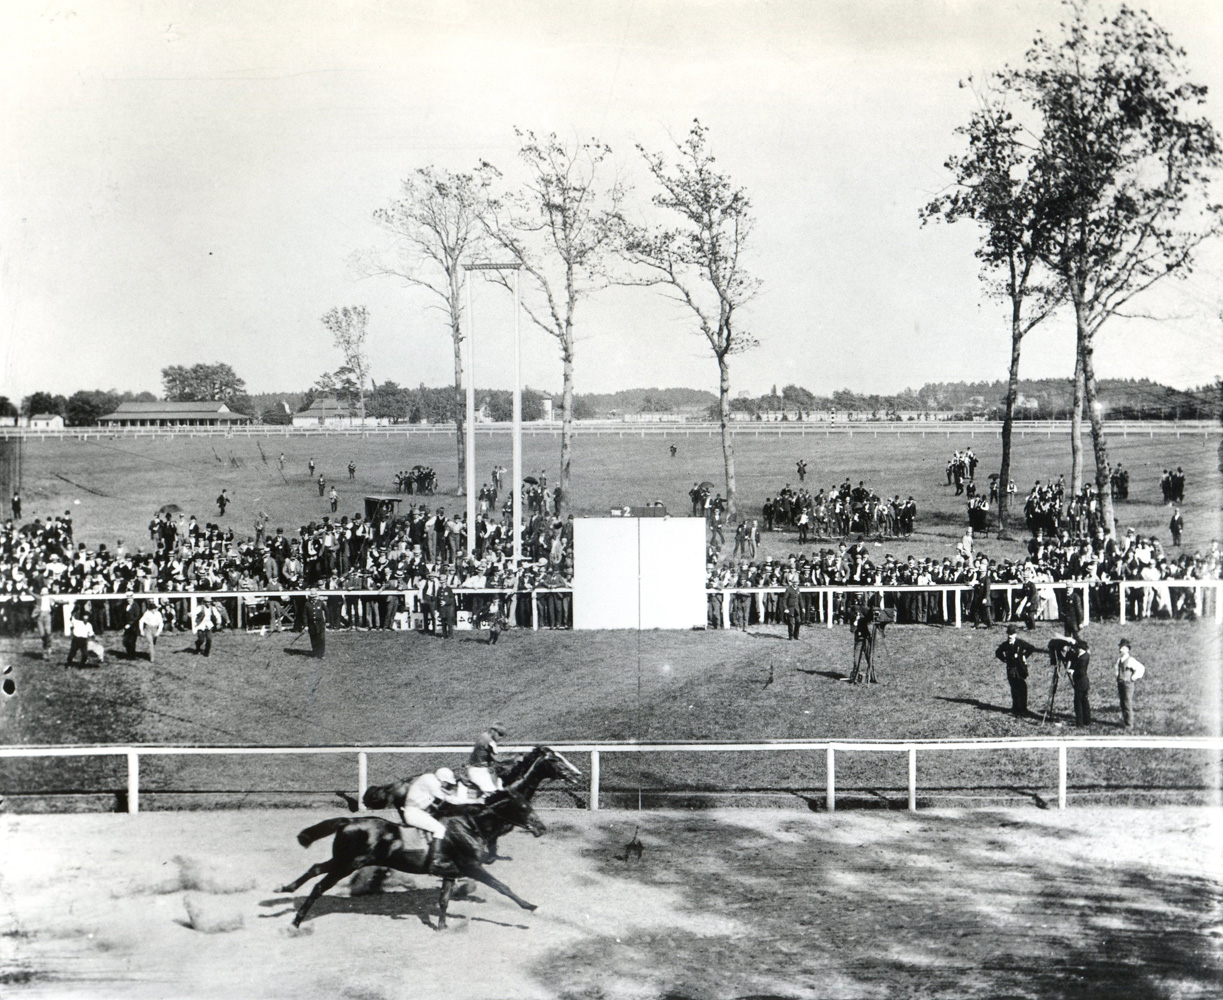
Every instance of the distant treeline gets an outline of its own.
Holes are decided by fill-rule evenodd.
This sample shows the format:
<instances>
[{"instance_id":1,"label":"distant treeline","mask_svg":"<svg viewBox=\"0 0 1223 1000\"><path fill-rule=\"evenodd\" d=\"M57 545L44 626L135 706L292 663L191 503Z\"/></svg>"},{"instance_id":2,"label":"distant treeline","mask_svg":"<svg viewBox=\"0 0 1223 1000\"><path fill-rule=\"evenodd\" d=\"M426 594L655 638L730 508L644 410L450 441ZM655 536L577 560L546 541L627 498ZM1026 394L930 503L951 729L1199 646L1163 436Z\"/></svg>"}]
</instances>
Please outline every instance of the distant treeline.
<instances>
[{"instance_id":1,"label":"distant treeline","mask_svg":"<svg viewBox=\"0 0 1223 1000\"><path fill-rule=\"evenodd\" d=\"M732 410L749 413L836 411L840 413L856 413L879 419L899 419L918 414L952 414L967 418L1002 419L1007 387L1004 381L981 382L929 383L920 388L890 395L858 393L845 389L820 397L799 386L789 385L759 397L738 396L732 402ZM1104 379L1099 381L1099 397L1108 419L1219 419L1223 408L1223 381L1189 390L1180 390L1144 379ZM1018 419L1068 419L1073 405L1073 385L1069 379L1020 380L1016 413Z\"/></svg>"},{"instance_id":2,"label":"distant treeline","mask_svg":"<svg viewBox=\"0 0 1223 1000\"><path fill-rule=\"evenodd\" d=\"M966 418L1002 419L1006 387L1005 382L932 383L891 395L856 393L844 388L824 397L792 384L759 397L739 396L731 401L732 410L745 414L837 412L879 419L903 419L914 414L952 414ZM1223 415L1223 381L1182 391L1145 379L1105 380L1099 382L1099 394L1109 419L1220 419ZM576 419L610 418L649 413L716 418L717 400L713 393L686 388L640 388L605 394L577 394L573 403ZM402 387L389 380L377 384L366 395L366 415L399 423L444 423L454 420L456 401L454 388ZM24 399L19 410L24 415L47 413L62 415L70 426L90 426L125 401L156 401L154 394L82 389L68 397L37 391ZM1019 419L1064 419L1069 417L1074 395L1069 379L1021 380L1016 415ZM320 393L314 388L301 392L241 394L226 401L231 409L269 424L290 424L293 414L307 409ZM507 390L476 390L476 407L486 408L490 420L510 421L512 413L512 394ZM536 421L545 417L544 393L526 387L523 392L523 420ZM15 416L18 409L7 397L0 397L0 416ZM553 396L557 417L560 409L560 397Z\"/></svg>"}]
</instances>

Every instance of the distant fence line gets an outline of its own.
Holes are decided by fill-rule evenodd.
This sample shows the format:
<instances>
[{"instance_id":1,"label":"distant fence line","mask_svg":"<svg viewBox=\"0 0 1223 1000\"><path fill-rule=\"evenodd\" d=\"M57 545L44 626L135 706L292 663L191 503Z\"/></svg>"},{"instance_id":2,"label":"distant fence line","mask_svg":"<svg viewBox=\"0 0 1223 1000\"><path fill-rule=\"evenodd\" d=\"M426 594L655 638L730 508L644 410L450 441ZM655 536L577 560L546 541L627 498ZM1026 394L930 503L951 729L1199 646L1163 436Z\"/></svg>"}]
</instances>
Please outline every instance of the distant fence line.
<instances>
[{"instance_id":1,"label":"distant fence line","mask_svg":"<svg viewBox=\"0 0 1223 1000\"><path fill-rule=\"evenodd\" d=\"M1063 614L1055 595L1076 594L1084 625L1094 618L1120 621L1150 617L1153 605L1148 595L1164 592L1169 610L1174 610L1173 591L1191 592L1175 596L1192 599L1194 615L1223 623L1222 580L1125 580L1121 581L1070 581L1038 584L1041 606L1034 612L1039 620L1057 620ZM936 585L834 585L799 587L800 594L808 599L807 623L833 628L851 601L877 594L881 607L897 607L899 595L914 594L937 602L923 623L902 621L897 623L962 626L974 589L971 584ZM183 591L112 593L58 593L50 595L53 607L61 612L64 635L69 634L69 620L76 603L144 601L155 599L184 603L194 631L194 612L203 597L225 602L235 610L229 621L233 629L250 628L265 614L273 625L272 601L288 604L305 601L308 591L238 591ZM572 588L521 590L498 588L455 589L460 605L458 628L470 628L476 598L504 598L529 604L529 627L572 628ZM730 628L733 598L739 596L753 603L756 623L763 622L765 597L784 594L783 587L729 588L706 589L710 627ZM402 601L411 618L410 629L421 625L420 594L414 590L318 590L321 600L344 601L351 599ZM993 583L991 613L1000 623L1016 617L1015 593L1025 587L1020 583ZM38 598L28 596L0 598L0 607L19 605L31 611ZM511 624L518 624L515 608L510 614ZM541 600L554 602L541 610Z\"/></svg>"},{"instance_id":2,"label":"distant fence line","mask_svg":"<svg viewBox=\"0 0 1223 1000\"><path fill-rule=\"evenodd\" d=\"M0 427L0 440L12 437L39 440L98 440L119 437L126 439L145 437L171 438L314 437L358 437L366 439L453 436L454 424L422 425L397 424L378 427L297 427L273 425L244 425L233 427L136 427L128 428L74 427L59 429ZM829 422L823 421L733 421L729 427L735 437L810 436L889 436L914 435L951 438L954 434L985 439L1001 436L1002 421L862 421ZM714 422L680 422L575 421L574 433L597 437L708 437L720 434L720 425ZM1215 420L1185 421L1105 421L1106 431L1111 435L1146 437L1171 435L1205 439L1223 432L1223 424ZM1050 438L1070 433L1070 421L1015 421L1014 432L1021 439L1029 436ZM556 421L524 423L523 432L527 437L560 435L562 424ZM489 436L512 432L510 423L476 424L475 434Z\"/></svg>"},{"instance_id":3,"label":"distant fence line","mask_svg":"<svg viewBox=\"0 0 1223 1000\"><path fill-rule=\"evenodd\" d=\"M766 741L753 743L687 742L556 743L550 745L565 754L589 754L589 810L600 810L601 770L603 758L609 754L821 752L825 754L825 807L830 813L836 810L836 753L906 753L908 761L908 810L917 811L917 752L973 753L1004 750L1056 750L1058 771L1057 808L1066 809L1068 798L1068 752L1072 749L1223 750L1223 737L1082 737L1069 739L1018 738L957 740ZM142 756L238 756L355 754L357 798L361 799L368 784L368 759L370 754L393 755L467 754L471 744L458 745L340 746L216 746L96 745L0 747L0 758L52 758L105 756L125 756L127 765L126 812L136 815L140 808L140 760ZM511 752L525 752L529 747L502 747Z\"/></svg>"}]
</instances>

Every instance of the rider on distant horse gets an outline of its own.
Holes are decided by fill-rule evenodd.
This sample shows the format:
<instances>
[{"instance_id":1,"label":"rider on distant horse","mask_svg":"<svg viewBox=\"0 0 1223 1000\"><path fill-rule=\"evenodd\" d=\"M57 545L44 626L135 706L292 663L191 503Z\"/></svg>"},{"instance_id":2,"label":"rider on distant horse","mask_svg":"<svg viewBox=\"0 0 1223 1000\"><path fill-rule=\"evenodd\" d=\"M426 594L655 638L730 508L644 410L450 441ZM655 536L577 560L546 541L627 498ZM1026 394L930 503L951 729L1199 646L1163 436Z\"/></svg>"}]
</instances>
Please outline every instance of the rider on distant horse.
<instances>
[{"instance_id":1,"label":"rider on distant horse","mask_svg":"<svg viewBox=\"0 0 1223 1000\"><path fill-rule=\"evenodd\" d=\"M495 722L477 739L467 763L467 774L469 779L480 791L484 796L503 787L501 779L497 776L496 765L499 759L497 741L506 735L506 730L503 724Z\"/></svg>"},{"instance_id":2,"label":"rider on distant horse","mask_svg":"<svg viewBox=\"0 0 1223 1000\"><path fill-rule=\"evenodd\" d=\"M433 772L427 772L414 779L408 789L403 814L404 821L407 825L423 831L428 841L445 836L446 827L427 810L439 802L460 804L466 801L457 794L458 780L450 768L442 767Z\"/></svg>"}]
</instances>

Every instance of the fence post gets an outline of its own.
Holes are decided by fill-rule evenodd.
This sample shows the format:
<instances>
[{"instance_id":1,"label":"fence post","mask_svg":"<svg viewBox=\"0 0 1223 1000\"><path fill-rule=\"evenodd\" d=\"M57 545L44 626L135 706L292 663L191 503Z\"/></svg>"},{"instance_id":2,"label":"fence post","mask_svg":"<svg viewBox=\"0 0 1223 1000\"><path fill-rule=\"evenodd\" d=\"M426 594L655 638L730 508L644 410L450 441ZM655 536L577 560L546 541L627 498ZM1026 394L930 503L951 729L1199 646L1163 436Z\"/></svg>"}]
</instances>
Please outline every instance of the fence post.
<instances>
[{"instance_id":1,"label":"fence post","mask_svg":"<svg viewBox=\"0 0 1223 1000\"><path fill-rule=\"evenodd\" d=\"M589 805L590 811L598 811L600 807L599 798L600 774L600 752L597 748L591 751L590 768L590 782Z\"/></svg>"},{"instance_id":2,"label":"fence post","mask_svg":"<svg viewBox=\"0 0 1223 1000\"><path fill-rule=\"evenodd\" d=\"M63 602L63 632L66 637L71 635L71 621L75 608L75 601L70 599Z\"/></svg>"},{"instance_id":3,"label":"fence post","mask_svg":"<svg viewBox=\"0 0 1223 1000\"><path fill-rule=\"evenodd\" d=\"M1067 777L1067 747L1065 743L1061 743L1058 747L1058 809L1063 811L1066 807Z\"/></svg>"},{"instance_id":4,"label":"fence post","mask_svg":"<svg viewBox=\"0 0 1223 1000\"><path fill-rule=\"evenodd\" d=\"M831 589L827 591L827 611L826 624L829 629L833 628L834 606L834 595Z\"/></svg>"},{"instance_id":5,"label":"fence post","mask_svg":"<svg viewBox=\"0 0 1223 1000\"><path fill-rule=\"evenodd\" d=\"M916 801L916 747L910 747L908 751L908 808L910 812L915 812L917 808Z\"/></svg>"},{"instance_id":6,"label":"fence post","mask_svg":"<svg viewBox=\"0 0 1223 1000\"><path fill-rule=\"evenodd\" d=\"M531 598L530 606L531 608L531 627L533 631L538 629L538 617L537 594L534 590L530 592Z\"/></svg>"},{"instance_id":7,"label":"fence post","mask_svg":"<svg viewBox=\"0 0 1223 1000\"><path fill-rule=\"evenodd\" d=\"M728 591L722 590L721 613L721 617L722 629L726 629L730 628L729 608L731 597Z\"/></svg>"},{"instance_id":8,"label":"fence post","mask_svg":"<svg viewBox=\"0 0 1223 1000\"><path fill-rule=\"evenodd\" d=\"M127 814L137 814L139 810L139 754L134 750L127 750Z\"/></svg>"},{"instance_id":9,"label":"fence post","mask_svg":"<svg viewBox=\"0 0 1223 1000\"><path fill-rule=\"evenodd\" d=\"M1086 626L1090 624L1090 589L1088 584L1082 584L1082 591L1083 617L1083 625Z\"/></svg>"},{"instance_id":10,"label":"fence post","mask_svg":"<svg viewBox=\"0 0 1223 1000\"><path fill-rule=\"evenodd\" d=\"M826 807L828 812L835 812L835 751L833 747L829 746L826 752Z\"/></svg>"},{"instance_id":11,"label":"fence post","mask_svg":"<svg viewBox=\"0 0 1223 1000\"><path fill-rule=\"evenodd\" d=\"M1119 623L1123 626L1126 622L1126 612L1125 595L1126 585L1124 581L1118 581L1119 607Z\"/></svg>"},{"instance_id":12,"label":"fence post","mask_svg":"<svg viewBox=\"0 0 1223 1000\"><path fill-rule=\"evenodd\" d=\"M1217 581L1211 589L1213 595L1214 607L1214 615L1216 623L1223 623L1223 601L1220 601L1220 585Z\"/></svg>"},{"instance_id":13,"label":"fence post","mask_svg":"<svg viewBox=\"0 0 1223 1000\"><path fill-rule=\"evenodd\" d=\"M363 800L364 794L368 785L368 754L364 751L359 751L357 757L358 770L357 785L357 799L360 804Z\"/></svg>"},{"instance_id":14,"label":"fence post","mask_svg":"<svg viewBox=\"0 0 1223 1000\"><path fill-rule=\"evenodd\" d=\"M189 607L190 629L192 633L196 632L196 622L197 600L196 596L192 594L189 599Z\"/></svg>"}]
</instances>

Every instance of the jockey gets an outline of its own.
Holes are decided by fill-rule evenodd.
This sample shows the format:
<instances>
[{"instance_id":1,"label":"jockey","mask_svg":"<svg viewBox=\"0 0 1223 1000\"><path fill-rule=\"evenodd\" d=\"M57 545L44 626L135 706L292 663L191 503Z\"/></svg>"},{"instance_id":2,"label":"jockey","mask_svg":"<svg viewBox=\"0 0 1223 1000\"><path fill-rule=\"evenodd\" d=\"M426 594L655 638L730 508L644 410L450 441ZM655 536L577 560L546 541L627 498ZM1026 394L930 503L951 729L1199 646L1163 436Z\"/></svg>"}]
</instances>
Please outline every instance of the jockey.
<instances>
[{"instance_id":1,"label":"jockey","mask_svg":"<svg viewBox=\"0 0 1223 1000\"><path fill-rule=\"evenodd\" d=\"M438 802L448 802L458 804L464 801L457 794L457 780L451 768L442 767L433 772L427 772L414 779L408 788L403 815L406 825L423 831L428 841L445 836L446 827L435 817L427 811Z\"/></svg>"},{"instance_id":2,"label":"jockey","mask_svg":"<svg viewBox=\"0 0 1223 1000\"><path fill-rule=\"evenodd\" d=\"M501 779L497 776L495 766L498 760L498 741L506 735L506 730L503 724L495 722L477 739L467 763L467 776L484 796L503 787Z\"/></svg>"}]
</instances>

